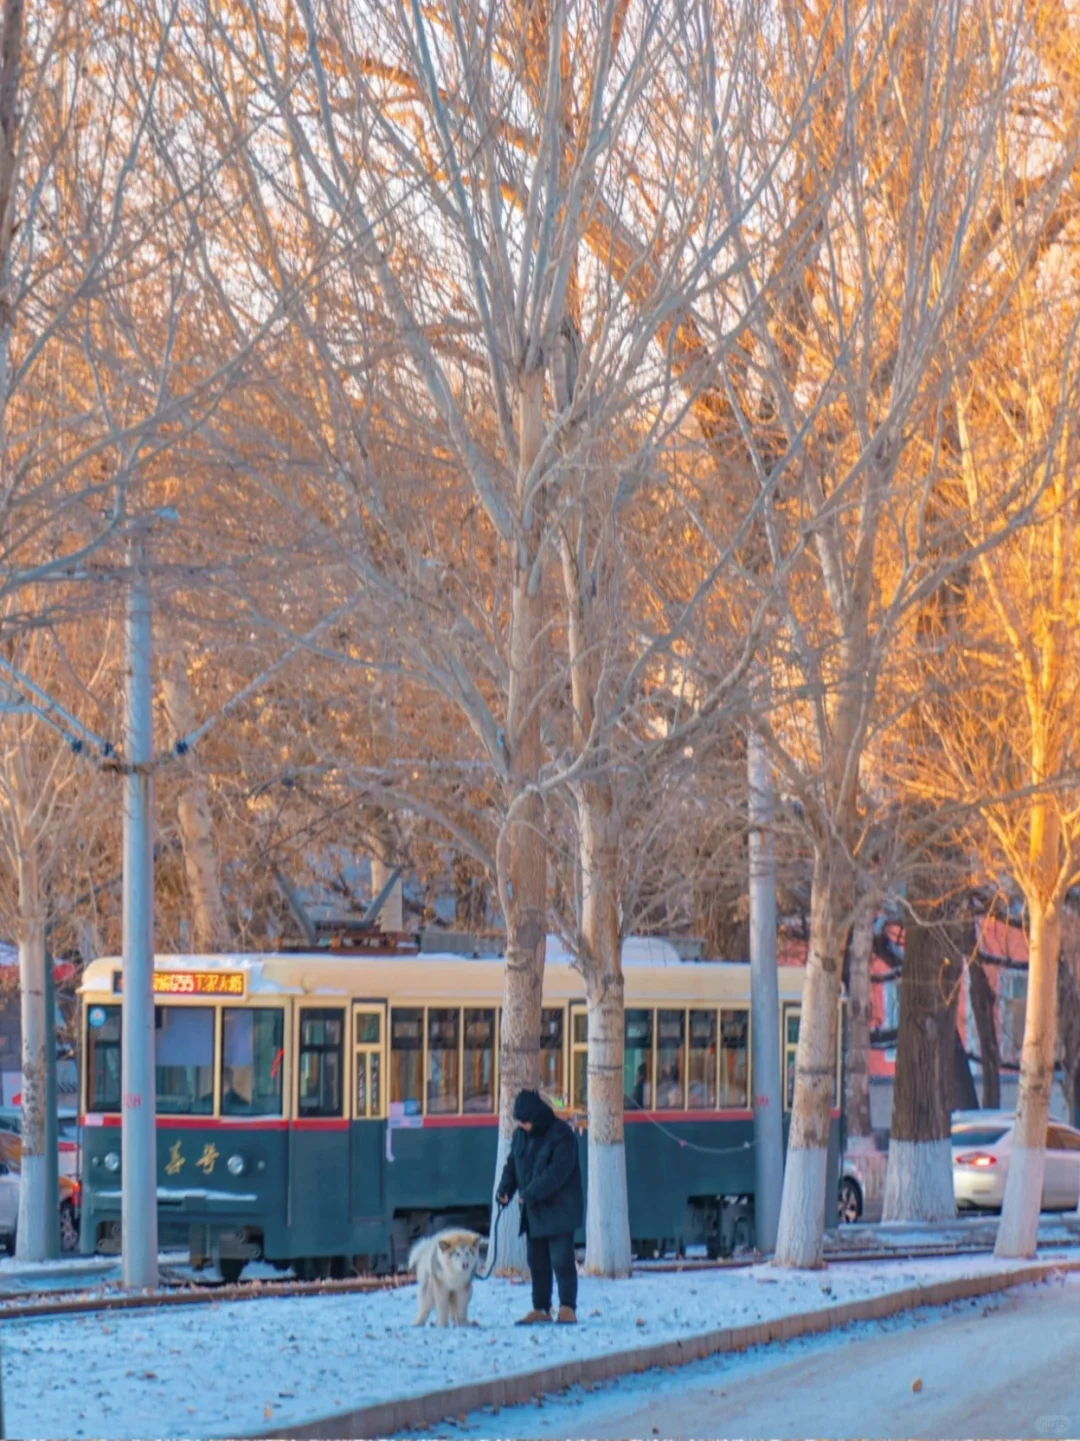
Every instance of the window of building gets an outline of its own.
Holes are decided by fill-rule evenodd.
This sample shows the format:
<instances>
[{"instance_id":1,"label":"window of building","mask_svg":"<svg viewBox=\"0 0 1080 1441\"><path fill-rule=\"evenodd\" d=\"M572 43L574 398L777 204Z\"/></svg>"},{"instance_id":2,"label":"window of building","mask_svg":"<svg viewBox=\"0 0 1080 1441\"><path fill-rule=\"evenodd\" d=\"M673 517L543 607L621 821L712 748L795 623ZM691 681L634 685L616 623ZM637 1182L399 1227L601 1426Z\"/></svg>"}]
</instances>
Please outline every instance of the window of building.
<instances>
[{"instance_id":1,"label":"window of building","mask_svg":"<svg viewBox=\"0 0 1080 1441\"><path fill-rule=\"evenodd\" d=\"M156 1006L155 1011L155 1063L157 1112L164 1115L211 1115L213 1110L214 1043L214 1010L209 1007Z\"/></svg>"},{"instance_id":2,"label":"window of building","mask_svg":"<svg viewBox=\"0 0 1080 1441\"><path fill-rule=\"evenodd\" d=\"M743 1109L749 1106L749 1012L743 1008L720 1011L720 1031L721 1035L719 1109Z\"/></svg>"},{"instance_id":3,"label":"window of building","mask_svg":"<svg viewBox=\"0 0 1080 1441\"><path fill-rule=\"evenodd\" d=\"M543 1008L541 1022L541 1087L549 1095L564 1103L566 1098L564 1072L564 1012L562 1008Z\"/></svg>"},{"instance_id":4,"label":"window of building","mask_svg":"<svg viewBox=\"0 0 1080 1441\"><path fill-rule=\"evenodd\" d=\"M653 1102L652 1046L653 1036L653 1014L651 1010L635 1008L625 1010L624 1081L625 1105L627 1109L651 1109Z\"/></svg>"},{"instance_id":5,"label":"window of building","mask_svg":"<svg viewBox=\"0 0 1080 1441\"><path fill-rule=\"evenodd\" d=\"M575 1110L587 1111L587 1013L583 1008L575 1008L571 1011L572 1021L572 1105Z\"/></svg>"},{"instance_id":6,"label":"window of building","mask_svg":"<svg viewBox=\"0 0 1080 1441\"><path fill-rule=\"evenodd\" d=\"M121 1007L117 1005L92 1005L87 1010L87 1103L87 1111L102 1113L119 1112L121 1108L121 1049L122 1027Z\"/></svg>"},{"instance_id":7,"label":"window of building","mask_svg":"<svg viewBox=\"0 0 1080 1441\"><path fill-rule=\"evenodd\" d=\"M496 1029L494 1008L465 1009L463 1015L463 1109L466 1114L493 1114L496 1105L495 1084Z\"/></svg>"},{"instance_id":8,"label":"window of building","mask_svg":"<svg viewBox=\"0 0 1080 1441\"><path fill-rule=\"evenodd\" d=\"M688 1092L687 1109L716 1109L718 1063L717 1034L717 1012L713 1009L705 1010L699 1009L689 1011Z\"/></svg>"},{"instance_id":9,"label":"window of building","mask_svg":"<svg viewBox=\"0 0 1080 1441\"><path fill-rule=\"evenodd\" d=\"M1001 1060L1010 1064L1020 1064L1025 1024L1028 986L1027 972L1002 968L1000 972L999 989L1001 1024Z\"/></svg>"},{"instance_id":10,"label":"window of building","mask_svg":"<svg viewBox=\"0 0 1080 1441\"><path fill-rule=\"evenodd\" d=\"M283 1107L284 1011L280 1008L227 1008L223 1008L221 1075L221 1115L281 1116Z\"/></svg>"},{"instance_id":11,"label":"window of building","mask_svg":"<svg viewBox=\"0 0 1080 1441\"><path fill-rule=\"evenodd\" d=\"M375 1119L383 1116L382 1051L382 1012L375 1010L363 1011L357 1010L354 1015L355 1042L356 1046L355 1061L356 1090L355 1095L355 1119Z\"/></svg>"},{"instance_id":12,"label":"window of building","mask_svg":"<svg viewBox=\"0 0 1080 1441\"><path fill-rule=\"evenodd\" d=\"M299 1115L304 1118L337 1117L342 1115L345 1011L337 1009L302 1010L300 1024L299 1084Z\"/></svg>"},{"instance_id":13,"label":"window of building","mask_svg":"<svg viewBox=\"0 0 1080 1441\"><path fill-rule=\"evenodd\" d=\"M427 1015L428 1076L426 1114L455 1114L459 1109L460 1055L459 1048L459 1032L461 1013L457 1008L428 1008Z\"/></svg>"},{"instance_id":14,"label":"window of building","mask_svg":"<svg viewBox=\"0 0 1080 1441\"><path fill-rule=\"evenodd\" d=\"M656 1014L657 1050L657 1080L656 1109L684 1109L685 1055L685 1035L686 1013L682 1010L670 1010L660 1009Z\"/></svg>"}]
</instances>

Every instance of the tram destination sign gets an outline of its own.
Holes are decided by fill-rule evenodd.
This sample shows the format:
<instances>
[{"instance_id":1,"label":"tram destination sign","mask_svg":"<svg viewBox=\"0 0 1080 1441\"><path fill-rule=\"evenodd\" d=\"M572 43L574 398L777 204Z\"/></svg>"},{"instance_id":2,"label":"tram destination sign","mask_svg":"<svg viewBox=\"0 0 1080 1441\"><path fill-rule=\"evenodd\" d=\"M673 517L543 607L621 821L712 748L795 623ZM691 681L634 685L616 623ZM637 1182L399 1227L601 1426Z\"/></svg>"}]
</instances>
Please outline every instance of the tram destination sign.
<instances>
[{"instance_id":1,"label":"tram destination sign","mask_svg":"<svg viewBox=\"0 0 1080 1441\"><path fill-rule=\"evenodd\" d=\"M153 992L155 996L167 996L244 997L246 993L246 973L242 971L171 971L155 971L153 979ZM116 970L113 977L113 994L121 994L123 990L123 970Z\"/></svg>"}]
</instances>

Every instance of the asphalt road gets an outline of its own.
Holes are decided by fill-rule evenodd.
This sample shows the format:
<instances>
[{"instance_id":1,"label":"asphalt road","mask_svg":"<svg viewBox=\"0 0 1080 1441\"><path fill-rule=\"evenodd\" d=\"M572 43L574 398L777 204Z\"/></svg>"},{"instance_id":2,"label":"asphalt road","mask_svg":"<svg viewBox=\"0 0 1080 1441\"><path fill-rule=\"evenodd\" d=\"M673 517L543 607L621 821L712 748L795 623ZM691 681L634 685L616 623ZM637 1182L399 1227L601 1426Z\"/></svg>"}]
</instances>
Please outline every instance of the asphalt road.
<instances>
[{"instance_id":1,"label":"asphalt road","mask_svg":"<svg viewBox=\"0 0 1080 1441\"><path fill-rule=\"evenodd\" d=\"M820 1438L1025 1438L1080 1437L1080 1277L1026 1288L989 1301L918 1313L883 1324L859 1326L825 1337L760 1350L742 1357L720 1357L667 1372L655 1372L525 1407L473 1416L450 1432L455 1437L575 1438L723 1437Z\"/></svg>"}]
</instances>

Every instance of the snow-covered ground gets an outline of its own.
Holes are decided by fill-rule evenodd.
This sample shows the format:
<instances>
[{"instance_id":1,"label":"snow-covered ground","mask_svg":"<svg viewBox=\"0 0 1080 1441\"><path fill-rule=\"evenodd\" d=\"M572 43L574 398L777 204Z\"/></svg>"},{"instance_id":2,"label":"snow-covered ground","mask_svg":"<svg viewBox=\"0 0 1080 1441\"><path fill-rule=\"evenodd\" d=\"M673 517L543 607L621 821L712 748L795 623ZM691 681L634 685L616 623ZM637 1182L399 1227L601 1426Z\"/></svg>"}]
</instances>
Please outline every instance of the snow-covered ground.
<instances>
[{"instance_id":1,"label":"snow-covered ground","mask_svg":"<svg viewBox=\"0 0 1080 1441\"><path fill-rule=\"evenodd\" d=\"M845 1438L953 1438L1072 1437L1080 1436L1080 1390L1075 1381L1075 1337L1080 1315L1080 1277L1073 1276L1004 1294L906 1313L881 1322L857 1324L831 1334L711 1358L669 1371L655 1369L587 1390L579 1386L539 1404L484 1410L438 1429L460 1441L482 1438L588 1438L738 1436Z\"/></svg>"},{"instance_id":2,"label":"snow-covered ground","mask_svg":"<svg viewBox=\"0 0 1080 1441\"><path fill-rule=\"evenodd\" d=\"M404 1396L728 1326L750 1323L944 1279L1014 1269L987 1256L911 1261L842 1264L818 1273L790 1273L763 1266L748 1269L642 1275L620 1283L581 1278L578 1327L515 1328L511 1322L529 1308L528 1287L497 1279L476 1287L471 1315L478 1325L463 1331L413 1328L416 1287L377 1293L266 1299L91 1316L13 1320L0 1327L5 1409L9 1435L114 1438L235 1436L294 1424Z\"/></svg>"}]
</instances>

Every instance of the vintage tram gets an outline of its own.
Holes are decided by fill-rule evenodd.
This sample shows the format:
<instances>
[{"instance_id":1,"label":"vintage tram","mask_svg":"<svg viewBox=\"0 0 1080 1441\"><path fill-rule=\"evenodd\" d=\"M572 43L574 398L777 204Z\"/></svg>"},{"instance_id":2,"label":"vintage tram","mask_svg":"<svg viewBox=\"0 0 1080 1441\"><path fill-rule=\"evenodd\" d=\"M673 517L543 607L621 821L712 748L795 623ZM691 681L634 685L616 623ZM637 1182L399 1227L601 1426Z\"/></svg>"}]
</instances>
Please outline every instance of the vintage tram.
<instances>
[{"instance_id":1,"label":"vintage tram","mask_svg":"<svg viewBox=\"0 0 1080 1441\"><path fill-rule=\"evenodd\" d=\"M486 1232L496 1153L502 963L498 960L418 953L412 944L379 950L157 957L154 974L159 1238L163 1247L187 1247L196 1266L212 1260L232 1280L256 1256L307 1277L401 1267L414 1237L441 1224L468 1224ZM651 963L647 954L626 964L626 1143L631 1229L637 1255L703 1242L714 1255L751 1242L754 1186L749 966L735 963ZM121 961L103 958L87 966L82 983L83 1251L116 1251L121 1243L121 1047L124 1018ZM587 1158L586 1011L581 978L563 958L544 968L541 1085L565 1114L580 1121L583 1167ZM779 1013L785 1118L792 1094L803 970L779 968ZM839 1108L832 1124L830 1175L839 1174Z\"/></svg>"}]
</instances>

